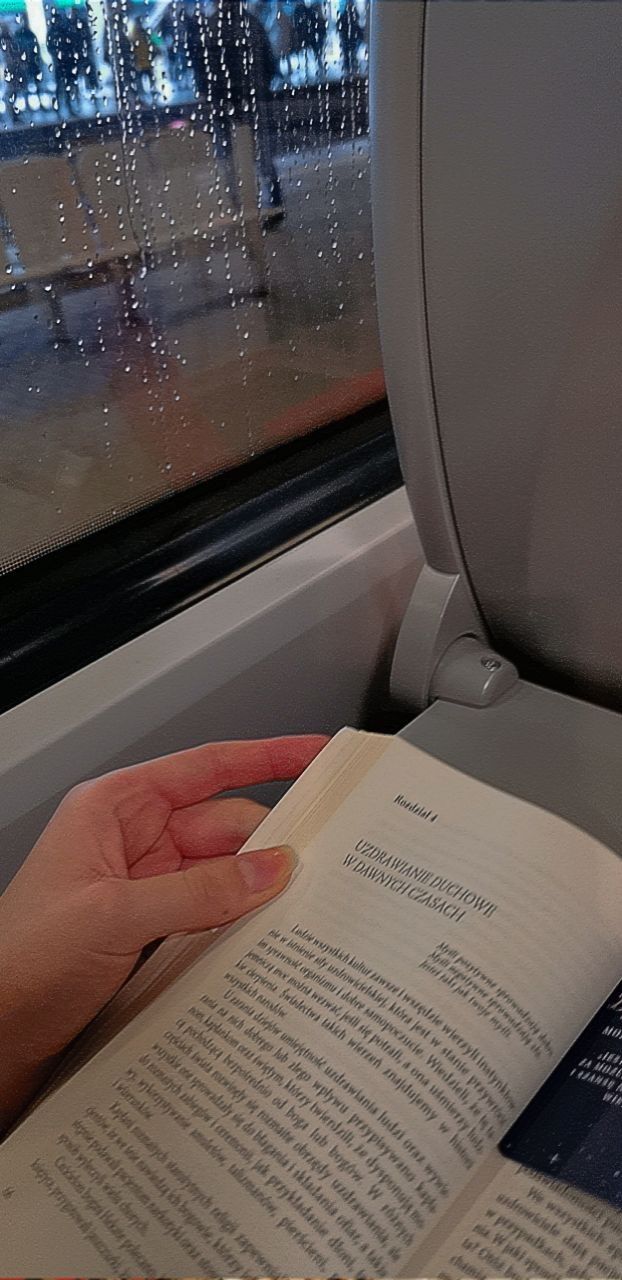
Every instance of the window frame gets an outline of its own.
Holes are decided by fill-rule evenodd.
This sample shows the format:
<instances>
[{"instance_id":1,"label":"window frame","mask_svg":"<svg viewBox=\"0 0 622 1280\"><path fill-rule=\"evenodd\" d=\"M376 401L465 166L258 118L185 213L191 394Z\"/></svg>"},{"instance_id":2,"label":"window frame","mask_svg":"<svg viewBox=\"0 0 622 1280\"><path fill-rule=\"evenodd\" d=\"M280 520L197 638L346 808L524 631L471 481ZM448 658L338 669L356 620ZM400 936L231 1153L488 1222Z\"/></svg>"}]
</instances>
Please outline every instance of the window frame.
<instances>
[{"instance_id":1,"label":"window frame","mask_svg":"<svg viewBox=\"0 0 622 1280\"><path fill-rule=\"evenodd\" d=\"M402 480L388 406L385 401L267 452L257 459L213 477L3 575L0 605L0 714L129 641L297 543L400 487Z\"/></svg>"}]
</instances>

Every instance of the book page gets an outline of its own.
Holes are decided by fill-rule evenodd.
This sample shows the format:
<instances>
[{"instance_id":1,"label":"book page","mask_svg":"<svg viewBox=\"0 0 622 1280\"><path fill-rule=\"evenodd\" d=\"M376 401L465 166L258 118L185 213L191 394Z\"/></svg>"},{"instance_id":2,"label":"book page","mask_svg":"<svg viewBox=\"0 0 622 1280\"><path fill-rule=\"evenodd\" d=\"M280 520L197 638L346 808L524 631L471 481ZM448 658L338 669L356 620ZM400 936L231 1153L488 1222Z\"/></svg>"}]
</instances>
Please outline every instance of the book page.
<instances>
[{"instance_id":1,"label":"book page","mask_svg":"<svg viewBox=\"0 0 622 1280\"><path fill-rule=\"evenodd\" d=\"M616 856L570 825L460 774L399 740L357 735L356 750L333 743L333 783L322 779L317 801L310 804L308 784L296 784L305 801L290 819L288 837L301 858L297 877L283 897L223 934L216 945L22 1125L0 1150L0 1270L5 1274L224 1275L397 1275L614 985L619 975L622 872ZM265 844L263 827L253 839Z\"/></svg>"},{"instance_id":2,"label":"book page","mask_svg":"<svg viewBox=\"0 0 622 1280\"><path fill-rule=\"evenodd\" d=\"M453 1208L454 1229L448 1232L442 1224L415 1260L439 1280L461 1280L465 1277L484 1280L491 1276L522 1280L528 1275L554 1280L564 1277L591 1280L595 1277L619 1278L622 1273L622 1214L600 1200L508 1161L494 1152L484 1164L479 1174Z\"/></svg>"}]
</instances>

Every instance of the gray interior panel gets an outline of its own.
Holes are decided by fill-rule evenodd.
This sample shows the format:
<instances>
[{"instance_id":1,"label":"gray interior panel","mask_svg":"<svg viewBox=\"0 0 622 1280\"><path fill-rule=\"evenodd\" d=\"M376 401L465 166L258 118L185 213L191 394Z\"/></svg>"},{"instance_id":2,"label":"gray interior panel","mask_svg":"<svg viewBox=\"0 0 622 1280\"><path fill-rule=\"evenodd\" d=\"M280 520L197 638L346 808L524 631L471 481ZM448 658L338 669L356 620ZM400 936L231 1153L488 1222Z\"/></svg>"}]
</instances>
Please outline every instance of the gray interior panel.
<instances>
[{"instance_id":1,"label":"gray interior panel","mask_svg":"<svg viewBox=\"0 0 622 1280\"><path fill-rule=\"evenodd\" d=\"M432 374L449 490L471 583L495 643L534 656L576 682L578 690L618 706L621 700L622 614L619 595L622 576L622 198L622 4L594 0L492 3L487 0L432 0L425 8L422 140L423 233L426 301Z\"/></svg>"},{"instance_id":2,"label":"gray interior panel","mask_svg":"<svg viewBox=\"0 0 622 1280\"><path fill-rule=\"evenodd\" d=\"M372 202L376 287L384 371L403 472L410 501L427 558L435 570L453 574L463 570L460 548L445 482L443 458L440 447L429 358L422 259L420 165L420 84L422 63L425 5L419 0L377 0L372 9L371 44L371 76Z\"/></svg>"},{"instance_id":3,"label":"gray interior panel","mask_svg":"<svg viewBox=\"0 0 622 1280\"><path fill-rule=\"evenodd\" d=\"M400 622L421 566L421 551L402 489L318 533L5 713L0 734L0 892L7 886L67 790L84 779L143 760L210 741L309 732L335 733L343 724L374 724L385 714L390 659ZM268 804L276 798L271 787L260 796Z\"/></svg>"}]
</instances>

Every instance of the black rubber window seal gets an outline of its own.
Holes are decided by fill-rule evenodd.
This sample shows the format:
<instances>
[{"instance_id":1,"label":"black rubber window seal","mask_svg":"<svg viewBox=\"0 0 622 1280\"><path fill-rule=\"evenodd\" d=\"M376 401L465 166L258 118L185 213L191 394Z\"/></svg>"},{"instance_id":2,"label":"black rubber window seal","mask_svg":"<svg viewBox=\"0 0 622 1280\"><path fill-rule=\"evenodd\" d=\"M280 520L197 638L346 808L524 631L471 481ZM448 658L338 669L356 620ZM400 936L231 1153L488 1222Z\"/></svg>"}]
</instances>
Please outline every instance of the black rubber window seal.
<instances>
[{"instance_id":1,"label":"black rubber window seal","mask_svg":"<svg viewBox=\"0 0 622 1280\"><path fill-rule=\"evenodd\" d=\"M384 402L267 454L232 471L215 477L7 574L1 581L0 622L0 712L5 711L162 622L283 550L395 489L402 483L388 409Z\"/></svg>"}]
</instances>

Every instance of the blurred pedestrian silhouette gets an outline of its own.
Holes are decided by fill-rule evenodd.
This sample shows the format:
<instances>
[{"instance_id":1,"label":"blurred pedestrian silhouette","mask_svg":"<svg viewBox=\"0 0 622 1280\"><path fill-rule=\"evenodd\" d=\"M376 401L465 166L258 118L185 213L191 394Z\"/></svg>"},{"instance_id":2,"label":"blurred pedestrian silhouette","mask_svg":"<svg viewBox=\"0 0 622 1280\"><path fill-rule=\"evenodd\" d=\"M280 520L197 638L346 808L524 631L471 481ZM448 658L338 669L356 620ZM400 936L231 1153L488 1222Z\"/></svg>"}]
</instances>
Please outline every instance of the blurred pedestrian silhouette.
<instances>
[{"instance_id":1,"label":"blurred pedestrian silhouette","mask_svg":"<svg viewBox=\"0 0 622 1280\"><path fill-rule=\"evenodd\" d=\"M4 64L4 92L5 100L14 123L18 122L20 115L18 101L24 90L24 70L19 49L13 32L7 22L3 22L0 26L0 49Z\"/></svg>"},{"instance_id":2,"label":"blurred pedestrian silhouette","mask_svg":"<svg viewBox=\"0 0 622 1280\"><path fill-rule=\"evenodd\" d=\"M28 95L31 91L39 98L43 71L39 43L36 36L30 27L27 15L21 14L17 16L14 38L21 65L21 87L26 99L26 106L28 106Z\"/></svg>"},{"instance_id":3,"label":"blurred pedestrian silhouette","mask_svg":"<svg viewBox=\"0 0 622 1280\"><path fill-rule=\"evenodd\" d=\"M310 54L313 62L312 68L313 74L319 79L322 73L324 50L327 33L327 23L320 0L298 0L294 10L293 20L296 38L296 46L299 51L300 62L305 80L310 79Z\"/></svg>"},{"instance_id":4,"label":"blurred pedestrian silhouette","mask_svg":"<svg viewBox=\"0 0 622 1280\"><path fill-rule=\"evenodd\" d=\"M119 109L132 110L136 107L138 81L134 51L125 23L124 13L117 11L107 20L104 35L103 59L111 69Z\"/></svg>"},{"instance_id":5,"label":"blurred pedestrian silhouette","mask_svg":"<svg viewBox=\"0 0 622 1280\"><path fill-rule=\"evenodd\" d=\"M69 21L71 32L73 73L80 93L80 80L91 97L97 92L99 85L98 74L91 30L87 10L75 7L69 11Z\"/></svg>"},{"instance_id":6,"label":"blurred pedestrian silhouette","mask_svg":"<svg viewBox=\"0 0 622 1280\"><path fill-rule=\"evenodd\" d=\"M35 95L38 101L36 106L41 107L40 95L43 70L38 41L25 14L17 14L13 28L7 21L0 24L0 51L4 65L4 100L14 123L18 123L21 117L26 117L31 111L30 96Z\"/></svg>"},{"instance_id":7,"label":"blurred pedestrian silhouette","mask_svg":"<svg viewBox=\"0 0 622 1280\"><path fill-rule=\"evenodd\" d=\"M273 215L282 216L282 194L273 156L274 142L270 109L272 94L272 83L278 68L264 25L240 0L220 0L215 13L208 19L202 10L189 15L188 49L197 92L206 105L216 150L228 169L231 187L235 200L237 185L232 148L232 125L248 125L252 129L261 185Z\"/></svg>"},{"instance_id":8,"label":"blurred pedestrian silhouette","mask_svg":"<svg viewBox=\"0 0 622 1280\"><path fill-rule=\"evenodd\" d=\"M73 27L67 12L53 7L48 25L46 41L52 64L56 88L56 108L59 114L76 114L77 84L77 52Z\"/></svg>"},{"instance_id":9,"label":"blurred pedestrian silhouette","mask_svg":"<svg viewBox=\"0 0 622 1280\"><path fill-rule=\"evenodd\" d=\"M167 6L159 22L159 30L165 52L169 78L174 87L178 88L187 84L190 70L187 36L188 27L185 9L181 0L173 0Z\"/></svg>"},{"instance_id":10,"label":"blurred pedestrian silhouette","mask_svg":"<svg viewBox=\"0 0 622 1280\"><path fill-rule=\"evenodd\" d=\"M133 53L137 84L141 96L152 103L155 95L155 87L153 67L154 46L150 35L139 16L130 19L128 34Z\"/></svg>"},{"instance_id":11,"label":"blurred pedestrian silhouette","mask_svg":"<svg viewBox=\"0 0 622 1280\"><path fill-rule=\"evenodd\" d=\"M358 53L363 37L356 0L343 0L337 19L337 27L342 55L343 73L347 78L351 78L358 73Z\"/></svg>"},{"instance_id":12,"label":"blurred pedestrian silhouette","mask_svg":"<svg viewBox=\"0 0 622 1280\"><path fill-rule=\"evenodd\" d=\"M288 74L291 70L291 61L294 50L295 38L292 17L281 0L258 0L256 11L268 36L275 59L278 71L281 63L285 63Z\"/></svg>"}]
</instances>

